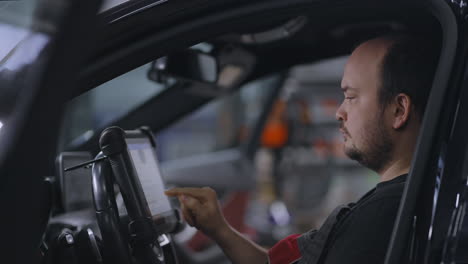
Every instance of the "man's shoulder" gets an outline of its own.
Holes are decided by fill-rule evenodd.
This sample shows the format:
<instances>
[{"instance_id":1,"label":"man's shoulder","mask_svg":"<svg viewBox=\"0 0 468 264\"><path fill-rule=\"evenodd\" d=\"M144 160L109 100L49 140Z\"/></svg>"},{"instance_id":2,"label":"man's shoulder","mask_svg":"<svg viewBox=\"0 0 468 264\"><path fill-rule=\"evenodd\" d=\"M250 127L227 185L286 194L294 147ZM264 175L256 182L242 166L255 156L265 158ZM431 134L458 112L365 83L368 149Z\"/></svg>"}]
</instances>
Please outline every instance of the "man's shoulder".
<instances>
[{"instance_id":1,"label":"man's shoulder","mask_svg":"<svg viewBox=\"0 0 468 264\"><path fill-rule=\"evenodd\" d=\"M404 183L400 184L393 184L384 188L377 188L369 197L358 202L349 213L338 225L332 237L326 263L344 263L345 259L349 263L383 263L383 257L389 241L398 210L404 187Z\"/></svg>"},{"instance_id":2,"label":"man's shoulder","mask_svg":"<svg viewBox=\"0 0 468 264\"><path fill-rule=\"evenodd\" d=\"M398 209L404 189L404 182L400 182L380 188L377 188L368 198L358 202L353 209L352 215L359 218L362 217L378 217L382 215L389 215L387 214L395 215Z\"/></svg>"},{"instance_id":3,"label":"man's shoulder","mask_svg":"<svg viewBox=\"0 0 468 264\"><path fill-rule=\"evenodd\" d=\"M395 203L395 202L399 203L399 201L402 197L405 185L405 181L400 179L398 182L388 183L380 183L371 191L358 201L355 205L360 208L364 207L364 208L368 207L379 206L379 204Z\"/></svg>"},{"instance_id":4,"label":"man's shoulder","mask_svg":"<svg viewBox=\"0 0 468 264\"><path fill-rule=\"evenodd\" d=\"M361 239L366 238L364 234L369 234L371 239L374 236L375 232L392 229L397 214L404 188L404 182L401 183L389 185L382 188L378 188L370 195L359 201L354 205L349 213L342 220L338 225L338 232L340 235L353 234Z\"/></svg>"}]
</instances>

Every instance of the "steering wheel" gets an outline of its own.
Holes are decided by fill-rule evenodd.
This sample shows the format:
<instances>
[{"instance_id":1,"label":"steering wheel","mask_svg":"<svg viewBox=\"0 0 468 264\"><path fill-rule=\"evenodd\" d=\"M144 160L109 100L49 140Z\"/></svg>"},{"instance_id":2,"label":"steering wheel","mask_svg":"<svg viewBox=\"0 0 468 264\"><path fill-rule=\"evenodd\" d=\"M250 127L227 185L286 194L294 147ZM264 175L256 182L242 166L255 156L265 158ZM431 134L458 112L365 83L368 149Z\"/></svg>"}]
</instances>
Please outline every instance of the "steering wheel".
<instances>
[{"instance_id":1,"label":"steering wheel","mask_svg":"<svg viewBox=\"0 0 468 264\"><path fill-rule=\"evenodd\" d=\"M172 264L177 262L170 236L161 231L154 222L162 219L153 219L147 201L127 150L127 146L125 140L126 132L117 127L110 127L103 131L100 140L101 151L96 158L107 157L99 162L94 163L92 170L93 199L98 223L102 237L104 263L113 263L122 264L135 263L134 259L140 264ZM120 218L116 203L114 188L115 182L119 186L124 202L128 217Z\"/></svg>"}]
</instances>

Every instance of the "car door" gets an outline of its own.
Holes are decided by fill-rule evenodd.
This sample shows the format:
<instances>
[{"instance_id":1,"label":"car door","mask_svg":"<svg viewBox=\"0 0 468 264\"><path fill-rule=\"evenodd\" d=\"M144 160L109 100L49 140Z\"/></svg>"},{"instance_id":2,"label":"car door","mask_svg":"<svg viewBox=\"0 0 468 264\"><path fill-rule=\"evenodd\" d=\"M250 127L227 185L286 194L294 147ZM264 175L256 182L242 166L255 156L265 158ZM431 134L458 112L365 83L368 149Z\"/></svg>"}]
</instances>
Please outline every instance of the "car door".
<instances>
[{"instance_id":1,"label":"car door","mask_svg":"<svg viewBox=\"0 0 468 264\"><path fill-rule=\"evenodd\" d=\"M47 186L44 182L45 178L53 173L53 158L55 154L56 140L63 103L74 83L75 74L88 49L96 21L95 20L101 1L82 2L74 1L36 0L38 1L3 1L0 5L1 56L0 63L1 120L2 124L0 136L0 173L2 180L0 188L0 201L2 201L2 226L5 231L1 238L2 258L15 263L38 263L40 254L39 246L48 216L49 198Z\"/></svg>"},{"instance_id":2,"label":"car door","mask_svg":"<svg viewBox=\"0 0 468 264\"><path fill-rule=\"evenodd\" d=\"M466 70L467 50L466 1L429 1L428 4L438 18L443 32L443 41L438 70L435 77L423 124L422 130L409 178L400 207L399 213L385 263L468 263L465 250L461 248L466 240L466 221L464 217L466 210L466 151L468 143L466 137L467 130L466 121L467 93Z\"/></svg>"}]
</instances>

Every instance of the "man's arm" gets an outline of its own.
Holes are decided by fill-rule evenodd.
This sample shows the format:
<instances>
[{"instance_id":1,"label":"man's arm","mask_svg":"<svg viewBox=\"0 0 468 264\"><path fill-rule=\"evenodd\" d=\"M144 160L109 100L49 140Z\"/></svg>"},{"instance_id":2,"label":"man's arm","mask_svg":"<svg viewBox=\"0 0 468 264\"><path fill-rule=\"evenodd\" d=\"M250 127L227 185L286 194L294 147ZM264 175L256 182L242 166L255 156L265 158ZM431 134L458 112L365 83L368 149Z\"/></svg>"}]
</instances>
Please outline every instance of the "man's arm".
<instances>
[{"instance_id":1,"label":"man's arm","mask_svg":"<svg viewBox=\"0 0 468 264\"><path fill-rule=\"evenodd\" d=\"M217 237L212 237L222 249L231 261L236 264L247 263L267 263L268 255L267 250L261 247L252 241L248 239L241 234L236 230L230 226Z\"/></svg>"},{"instance_id":2,"label":"man's arm","mask_svg":"<svg viewBox=\"0 0 468 264\"><path fill-rule=\"evenodd\" d=\"M169 196L177 196L181 204L181 210L184 218L189 225L197 228L213 239L222 249L228 257L234 264L253 263L266 263L268 259L268 255L267 250L261 247L245 237L228 224L221 212L216 193L214 190L208 187L202 188L174 188L164 192Z\"/></svg>"}]
</instances>

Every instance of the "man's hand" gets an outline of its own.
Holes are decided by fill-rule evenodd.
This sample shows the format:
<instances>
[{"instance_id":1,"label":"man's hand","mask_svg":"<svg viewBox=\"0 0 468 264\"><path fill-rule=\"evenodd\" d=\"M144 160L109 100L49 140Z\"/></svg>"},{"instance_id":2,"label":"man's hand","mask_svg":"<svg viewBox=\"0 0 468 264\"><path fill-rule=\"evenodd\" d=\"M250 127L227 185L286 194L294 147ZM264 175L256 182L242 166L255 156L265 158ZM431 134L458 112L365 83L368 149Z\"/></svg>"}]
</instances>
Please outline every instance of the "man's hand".
<instances>
[{"instance_id":1,"label":"man's hand","mask_svg":"<svg viewBox=\"0 0 468 264\"><path fill-rule=\"evenodd\" d=\"M213 239L222 249L228 257L234 264L255 263L265 263L268 259L267 250L263 248L246 238L227 223L220 209L216 193L214 190L208 187L202 188L175 188L165 191L166 195L171 196L177 196L181 204L182 213L188 224L197 228Z\"/></svg>"},{"instance_id":2,"label":"man's hand","mask_svg":"<svg viewBox=\"0 0 468 264\"><path fill-rule=\"evenodd\" d=\"M222 214L217 197L216 192L212 189L208 187L201 188L175 188L165 191L165 194L169 196L177 196L181 205L181 209L184 219L189 225L197 228L207 235L216 240L222 236L223 232L229 229L229 226Z\"/></svg>"}]
</instances>

